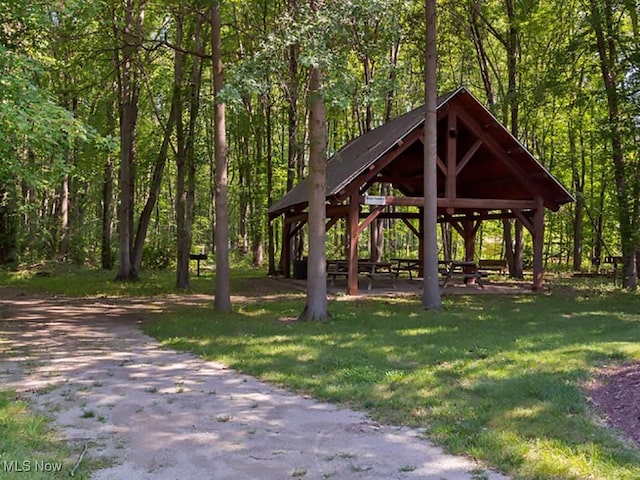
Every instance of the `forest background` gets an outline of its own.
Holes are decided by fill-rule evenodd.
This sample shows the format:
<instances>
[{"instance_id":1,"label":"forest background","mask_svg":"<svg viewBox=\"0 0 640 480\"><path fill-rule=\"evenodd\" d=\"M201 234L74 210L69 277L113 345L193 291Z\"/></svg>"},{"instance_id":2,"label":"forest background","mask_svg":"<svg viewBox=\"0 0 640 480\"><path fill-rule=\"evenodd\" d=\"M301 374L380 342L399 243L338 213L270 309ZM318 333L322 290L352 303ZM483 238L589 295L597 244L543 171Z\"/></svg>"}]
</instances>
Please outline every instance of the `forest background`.
<instances>
[{"instance_id":1,"label":"forest background","mask_svg":"<svg viewBox=\"0 0 640 480\"><path fill-rule=\"evenodd\" d=\"M110 269L117 267L119 280L135 279L143 268L175 268L177 287L189 287L189 252L215 252L215 227L225 223L231 261L266 267L271 274L279 271L280 221L268 222L266 208L308 174L310 73L316 66L322 69L329 155L355 137L424 103L425 18L423 1L399 0L300 1L296 0L173 1L169 0L14 0L0 3L0 265L29 264L51 259ZM591 259L622 254L624 261L623 286L635 288L640 255L640 155L638 151L640 103L640 39L637 0L443 0L438 3L438 94L466 85L576 198L576 202L546 216L545 267L572 270L591 269ZM479 254L512 258L512 274L520 274L527 261L527 242L519 225L485 223ZM405 226L386 224L384 238L387 256L417 256L417 241ZM327 239L328 254L340 255L343 241L338 230ZM298 259L306 253L304 235L295 242Z\"/></svg>"}]
</instances>

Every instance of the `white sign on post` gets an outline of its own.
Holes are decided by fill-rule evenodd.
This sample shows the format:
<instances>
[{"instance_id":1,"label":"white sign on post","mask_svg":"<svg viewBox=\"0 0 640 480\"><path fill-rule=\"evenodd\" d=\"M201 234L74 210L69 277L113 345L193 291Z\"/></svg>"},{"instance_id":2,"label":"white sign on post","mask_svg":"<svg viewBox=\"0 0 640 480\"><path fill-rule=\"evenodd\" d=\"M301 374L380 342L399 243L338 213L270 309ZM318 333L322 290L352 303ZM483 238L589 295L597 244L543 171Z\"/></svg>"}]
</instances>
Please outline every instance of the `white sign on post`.
<instances>
[{"instance_id":1,"label":"white sign on post","mask_svg":"<svg viewBox=\"0 0 640 480\"><path fill-rule=\"evenodd\" d=\"M386 197L384 196L375 196L365 195L364 198L364 204L371 205L386 205Z\"/></svg>"}]
</instances>

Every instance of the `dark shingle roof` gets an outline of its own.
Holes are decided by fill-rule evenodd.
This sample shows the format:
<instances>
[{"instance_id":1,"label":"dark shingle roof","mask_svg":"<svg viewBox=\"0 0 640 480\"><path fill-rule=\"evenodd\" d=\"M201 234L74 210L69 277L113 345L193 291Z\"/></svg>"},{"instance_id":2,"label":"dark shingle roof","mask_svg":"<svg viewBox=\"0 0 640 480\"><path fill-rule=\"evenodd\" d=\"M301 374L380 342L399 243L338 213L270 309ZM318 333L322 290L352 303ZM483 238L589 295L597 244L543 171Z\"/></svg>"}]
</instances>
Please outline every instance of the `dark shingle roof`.
<instances>
[{"instance_id":1,"label":"dark shingle roof","mask_svg":"<svg viewBox=\"0 0 640 480\"><path fill-rule=\"evenodd\" d=\"M337 195L359 176L374 164L400 141L422 126L424 122L424 106L421 106L349 142L328 160L326 197L330 198ZM495 138L514 159L523 170L535 178L537 183L546 183L542 193L547 204L553 206L574 200L571 196L533 157L491 114L466 88L462 87L438 98L437 105L438 111L455 97L460 96L469 112L476 118L482 117L488 122L500 125L491 133ZM305 179L269 208L269 215L274 217L295 206L304 206L308 201L307 179Z\"/></svg>"}]
</instances>

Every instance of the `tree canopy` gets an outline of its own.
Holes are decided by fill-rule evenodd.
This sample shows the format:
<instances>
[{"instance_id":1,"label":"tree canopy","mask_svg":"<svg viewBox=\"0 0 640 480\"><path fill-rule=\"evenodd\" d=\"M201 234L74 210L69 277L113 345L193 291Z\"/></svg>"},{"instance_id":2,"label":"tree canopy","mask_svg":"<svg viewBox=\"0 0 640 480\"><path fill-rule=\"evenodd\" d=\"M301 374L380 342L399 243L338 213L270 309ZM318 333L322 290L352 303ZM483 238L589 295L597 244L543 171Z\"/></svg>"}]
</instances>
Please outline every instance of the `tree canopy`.
<instances>
[{"instance_id":1,"label":"tree canopy","mask_svg":"<svg viewBox=\"0 0 640 480\"><path fill-rule=\"evenodd\" d=\"M0 263L59 259L111 268L116 262L124 278L134 277L139 268L176 267L178 287L188 287L188 265L184 276L185 253L216 250L216 153L215 106L225 103L228 181L228 236L230 260L268 265L270 273L278 272L282 240L267 220L266 207L309 174L309 90L314 66L322 72L321 94L326 107L327 156L351 139L424 102L425 46L424 2L410 0L220 1L220 52L225 81L216 88L210 2L157 0L34 2L19 0L0 5L0 160ZM593 259L611 255L624 256L624 286L636 286L640 244L640 156L637 148L640 105L640 41L637 6L633 1L574 0L534 1L530 0L438 1L438 94L465 84L578 200L546 220L545 259L548 268L587 269ZM489 255L511 255L526 266L531 247L511 225L486 225L483 247ZM387 254L417 252L418 244L402 225L388 225L385 232ZM306 255L309 243L303 233L293 242L297 257ZM341 248L335 232L326 238L329 253ZM133 275L121 269L129 261Z\"/></svg>"}]
</instances>

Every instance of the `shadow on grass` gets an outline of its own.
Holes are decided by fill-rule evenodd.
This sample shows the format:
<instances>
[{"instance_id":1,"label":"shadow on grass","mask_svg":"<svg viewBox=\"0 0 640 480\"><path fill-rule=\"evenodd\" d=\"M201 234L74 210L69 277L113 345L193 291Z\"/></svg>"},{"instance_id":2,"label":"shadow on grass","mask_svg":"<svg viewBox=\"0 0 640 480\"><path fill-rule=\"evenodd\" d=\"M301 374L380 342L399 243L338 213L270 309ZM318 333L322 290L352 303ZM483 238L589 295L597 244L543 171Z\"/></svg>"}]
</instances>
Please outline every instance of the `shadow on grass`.
<instances>
[{"instance_id":1,"label":"shadow on grass","mask_svg":"<svg viewBox=\"0 0 640 480\"><path fill-rule=\"evenodd\" d=\"M300 312L303 303L271 301L243 305L236 314L218 315L203 309L179 314L148 326L148 332L165 341L167 345L222 361L233 367L300 392L370 411L379 421L424 427L431 437L455 453L464 453L485 460L498 469L527 478L640 478L639 456L593 419L581 388L591 371L602 364L640 358L638 296L614 293L592 297L539 296L523 299L516 297L462 297L452 300L441 313L423 312L415 300L363 299L332 303L333 321L326 323L286 323L278 320Z\"/></svg>"}]
</instances>

